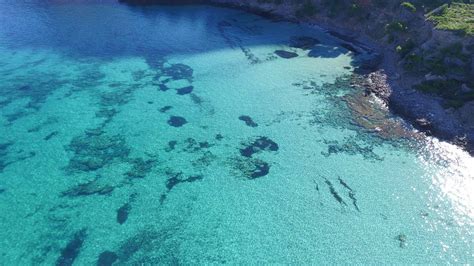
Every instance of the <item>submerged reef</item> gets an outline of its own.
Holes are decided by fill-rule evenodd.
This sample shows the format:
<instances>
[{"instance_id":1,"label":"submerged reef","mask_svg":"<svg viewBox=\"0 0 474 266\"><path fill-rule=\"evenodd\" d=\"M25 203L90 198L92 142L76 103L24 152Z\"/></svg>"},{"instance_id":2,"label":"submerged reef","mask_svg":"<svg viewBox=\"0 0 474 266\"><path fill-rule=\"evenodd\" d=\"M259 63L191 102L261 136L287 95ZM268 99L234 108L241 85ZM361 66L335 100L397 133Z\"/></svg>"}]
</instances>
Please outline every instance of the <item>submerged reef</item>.
<instances>
[{"instance_id":1,"label":"submerged reef","mask_svg":"<svg viewBox=\"0 0 474 266\"><path fill-rule=\"evenodd\" d=\"M321 152L321 154L327 157L332 156L330 155L342 153L349 155L362 155L364 159L377 161L381 161L384 159L378 155L373 151L374 147L370 145L363 146L353 139L347 139L342 142L336 141L324 141L328 146L327 152Z\"/></svg>"},{"instance_id":2,"label":"submerged reef","mask_svg":"<svg viewBox=\"0 0 474 266\"><path fill-rule=\"evenodd\" d=\"M114 187L103 182L100 176L97 176L92 180L88 182L77 185L61 193L61 196L74 197L82 196L99 195L107 195L111 193L114 189Z\"/></svg>"},{"instance_id":3,"label":"submerged reef","mask_svg":"<svg viewBox=\"0 0 474 266\"><path fill-rule=\"evenodd\" d=\"M165 106L161 108L158 110L162 113L165 113L173 108L171 107L173 106Z\"/></svg>"},{"instance_id":4,"label":"submerged reef","mask_svg":"<svg viewBox=\"0 0 474 266\"><path fill-rule=\"evenodd\" d=\"M269 163L257 158L254 158L254 155L265 151L270 152L275 152L279 150L279 147L277 143L267 137L258 137L253 140L246 142L240 143L243 147L239 149L240 157L235 158L231 158L233 167L236 171L248 179L254 179L262 177L268 175L271 167Z\"/></svg>"},{"instance_id":5,"label":"submerged reef","mask_svg":"<svg viewBox=\"0 0 474 266\"><path fill-rule=\"evenodd\" d=\"M132 209L132 205L135 200L137 196L137 194L135 193L131 195L130 194L129 200L125 203L119 208L117 209L116 222L122 225L123 224L127 221L129 214Z\"/></svg>"},{"instance_id":6,"label":"submerged reef","mask_svg":"<svg viewBox=\"0 0 474 266\"><path fill-rule=\"evenodd\" d=\"M58 135L59 133L59 131L54 131L52 132L43 138L43 140L48 141L52 138Z\"/></svg>"},{"instance_id":7,"label":"submerged reef","mask_svg":"<svg viewBox=\"0 0 474 266\"><path fill-rule=\"evenodd\" d=\"M240 149L240 154L243 156L247 157L251 157L256 153L258 153L262 151L278 151L279 147L277 143L267 137L259 137L253 141L249 143L243 143L244 147Z\"/></svg>"},{"instance_id":8,"label":"submerged reef","mask_svg":"<svg viewBox=\"0 0 474 266\"><path fill-rule=\"evenodd\" d=\"M74 262L77 257L81 251L81 249L87 235L86 230L87 229L81 229L74 234L72 238L67 244L61 251L60 257L56 260L56 265L59 266L68 266L73 265Z\"/></svg>"},{"instance_id":9,"label":"submerged reef","mask_svg":"<svg viewBox=\"0 0 474 266\"><path fill-rule=\"evenodd\" d=\"M135 178L143 178L147 176L153 169L157 164L157 160L155 159L151 159L145 160L141 158L137 158L135 159L131 159L127 161L132 165L132 168L127 172L125 174L127 177L132 179Z\"/></svg>"},{"instance_id":10,"label":"submerged reef","mask_svg":"<svg viewBox=\"0 0 474 266\"><path fill-rule=\"evenodd\" d=\"M238 157L232 159L232 164L237 173L241 174L245 178L250 180L259 178L268 175L270 172L270 164L262 160L254 158L246 158Z\"/></svg>"},{"instance_id":11,"label":"submerged reef","mask_svg":"<svg viewBox=\"0 0 474 266\"><path fill-rule=\"evenodd\" d=\"M97 262L97 266L112 266L118 259L118 257L116 253L111 251L105 251L100 254L98 259Z\"/></svg>"},{"instance_id":12,"label":"submerged reef","mask_svg":"<svg viewBox=\"0 0 474 266\"><path fill-rule=\"evenodd\" d=\"M36 156L36 152L33 151L27 152L22 149L21 149L17 151L16 152L11 149L15 142L13 142L9 141L9 142L0 143L0 173L2 173L6 167L12 164L32 158Z\"/></svg>"},{"instance_id":13,"label":"submerged reef","mask_svg":"<svg viewBox=\"0 0 474 266\"><path fill-rule=\"evenodd\" d=\"M177 89L177 94L180 95L184 95L189 94L193 91L194 87L192 86L188 86L186 87L182 87L184 88Z\"/></svg>"},{"instance_id":14,"label":"submerged reef","mask_svg":"<svg viewBox=\"0 0 474 266\"><path fill-rule=\"evenodd\" d=\"M166 152L170 152L174 150L175 150L176 146L179 143L175 140L171 140L173 141L169 141L166 148L165 149Z\"/></svg>"},{"instance_id":15,"label":"submerged reef","mask_svg":"<svg viewBox=\"0 0 474 266\"><path fill-rule=\"evenodd\" d=\"M116 217L117 223L122 224L124 224L128 218L129 212L131 211L131 207L130 203L127 202L118 209L117 210L117 215Z\"/></svg>"},{"instance_id":16,"label":"submerged reef","mask_svg":"<svg viewBox=\"0 0 474 266\"><path fill-rule=\"evenodd\" d=\"M193 70L190 66L183 64L173 64L169 67L166 67L162 69L162 75L167 76L174 80L178 80L185 79L189 81L190 82L192 82L193 78Z\"/></svg>"},{"instance_id":17,"label":"submerged reef","mask_svg":"<svg viewBox=\"0 0 474 266\"><path fill-rule=\"evenodd\" d=\"M4 143L0 143L0 174L10 163L12 163L7 161L8 152L8 148L12 145L13 145L13 142L6 142Z\"/></svg>"},{"instance_id":18,"label":"submerged reef","mask_svg":"<svg viewBox=\"0 0 474 266\"><path fill-rule=\"evenodd\" d=\"M239 120L244 121L247 126L252 127L257 127L258 125L257 123L253 121L253 120L250 116L244 115L240 116L239 115Z\"/></svg>"},{"instance_id":19,"label":"submerged reef","mask_svg":"<svg viewBox=\"0 0 474 266\"><path fill-rule=\"evenodd\" d=\"M177 264L177 259L175 256L175 245L166 242L179 230L179 223L177 225L157 231L156 230L147 228L140 231L135 235L122 242L118 249L108 254L117 264L138 265ZM160 255L155 258L157 251Z\"/></svg>"},{"instance_id":20,"label":"submerged reef","mask_svg":"<svg viewBox=\"0 0 474 266\"><path fill-rule=\"evenodd\" d=\"M126 144L124 137L120 135L109 136L105 134L98 135L80 136L73 138L67 149L73 152L73 156L70 160L67 169L71 171L85 171L83 172L95 171L110 164L116 160L121 161L126 161L130 153L130 149Z\"/></svg>"},{"instance_id":21,"label":"submerged reef","mask_svg":"<svg viewBox=\"0 0 474 266\"><path fill-rule=\"evenodd\" d=\"M202 175L194 175L186 177L183 177L184 174L181 172L176 173L172 172L168 172L167 174L168 178L166 182L166 188L170 191L177 185L181 183L190 183L204 179Z\"/></svg>"},{"instance_id":22,"label":"submerged reef","mask_svg":"<svg viewBox=\"0 0 474 266\"><path fill-rule=\"evenodd\" d=\"M207 149L211 148L214 145L206 141L201 141L199 142L193 138L187 138L184 142L185 146L183 147L182 151L190 153L196 152Z\"/></svg>"},{"instance_id":23,"label":"submerged reef","mask_svg":"<svg viewBox=\"0 0 474 266\"><path fill-rule=\"evenodd\" d=\"M170 126L175 127L181 127L187 123L187 121L184 117L178 116L171 116L167 122Z\"/></svg>"},{"instance_id":24,"label":"submerged reef","mask_svg":"<svg viewBox=\"0 0 474 266\"><path fill-rule=\"evenodd\" d=\"M280 57L285 59L289 59L293 58L298 57L298 54L294 52L291 52L283 50L276 50L274 53Z\"/></svg>"}]
</instances>

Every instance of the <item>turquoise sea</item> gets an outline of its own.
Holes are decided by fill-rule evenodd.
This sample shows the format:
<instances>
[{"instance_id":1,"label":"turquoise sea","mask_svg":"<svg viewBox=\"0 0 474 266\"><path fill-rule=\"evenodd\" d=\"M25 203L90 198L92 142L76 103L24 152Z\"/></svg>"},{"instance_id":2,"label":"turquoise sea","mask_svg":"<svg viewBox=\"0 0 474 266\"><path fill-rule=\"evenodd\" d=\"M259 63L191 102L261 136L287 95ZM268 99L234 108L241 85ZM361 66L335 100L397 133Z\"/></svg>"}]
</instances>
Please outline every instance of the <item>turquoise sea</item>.
<instances>
[{"instance_id":1,"label":"turquoise sea","mask_svg":"<svg viewBox=\"0 0 474 266\"><path fill-rule=\"evenodd\" d=\"M134 7L116 3L66 3L71 1L0 1L0 265L51 265L258 264L345 264L474 263L474 159L457 147L417 132L375 99L364 95L363 89L353 85L359 63L368 54L355 52L348 44L317 27L270 20L235 10L201 6Z\"/></svg>"}]
</instances>

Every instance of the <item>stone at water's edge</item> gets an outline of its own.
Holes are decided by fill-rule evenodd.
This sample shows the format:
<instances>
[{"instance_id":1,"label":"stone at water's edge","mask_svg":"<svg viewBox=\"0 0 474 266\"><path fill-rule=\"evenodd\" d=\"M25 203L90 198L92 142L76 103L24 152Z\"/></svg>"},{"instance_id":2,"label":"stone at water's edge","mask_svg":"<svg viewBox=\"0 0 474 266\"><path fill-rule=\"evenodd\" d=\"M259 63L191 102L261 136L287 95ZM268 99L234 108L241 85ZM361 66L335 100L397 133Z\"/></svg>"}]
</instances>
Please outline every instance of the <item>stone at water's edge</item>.
<instances>
[{"instance_id":1,"label":"stone at water's edge","mask_svg":"<svg viewBox=\"0 0 474 266\"><path fill-rule=\"evenodd\" d=\"M320 43L320 41L315 38L307 36L301 36L299 37L292 37L290 40L290 47L297 48L305 50L308 50L314 47L315 45Z\"/></svg>"},{"instance_id":2,"label":"stone at water's edge","mask_svg":"<svg viewBox=\"0 0 474 266\"><path fill-rule=\"evenodd\" d=\"M280 57L282 58L289 59L293 58L298 57L298 54L297 53L281 50L276 50L274 53Z\"/></svg>"}]
</instances>

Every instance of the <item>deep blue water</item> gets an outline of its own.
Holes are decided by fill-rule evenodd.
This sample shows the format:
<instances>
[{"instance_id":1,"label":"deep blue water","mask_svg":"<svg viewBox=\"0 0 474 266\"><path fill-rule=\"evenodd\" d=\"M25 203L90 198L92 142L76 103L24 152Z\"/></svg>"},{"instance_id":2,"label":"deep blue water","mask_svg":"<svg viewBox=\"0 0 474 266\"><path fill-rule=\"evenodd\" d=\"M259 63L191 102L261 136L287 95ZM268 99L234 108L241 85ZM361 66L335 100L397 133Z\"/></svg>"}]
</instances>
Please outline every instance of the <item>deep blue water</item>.
<instances>
[{"instance_id":1,"label":"deep blue water","mask_svg":"<svg viewBox=\"0 0 474 266\"><path fill-rule=\"evenodd\" d=\"M239 11L202 6L160 7L133 7L112 3L65 3L61 1L0 1L0 265L208 264L212 263L253 264L433 263L472 263L474 259L474 159L457 147L423 135L392 114L376 99L364 96L362 89L352 86L356 64L364 55L355 55L337 38L316 27L271 21Z\"/></svg>"}]
</instances>

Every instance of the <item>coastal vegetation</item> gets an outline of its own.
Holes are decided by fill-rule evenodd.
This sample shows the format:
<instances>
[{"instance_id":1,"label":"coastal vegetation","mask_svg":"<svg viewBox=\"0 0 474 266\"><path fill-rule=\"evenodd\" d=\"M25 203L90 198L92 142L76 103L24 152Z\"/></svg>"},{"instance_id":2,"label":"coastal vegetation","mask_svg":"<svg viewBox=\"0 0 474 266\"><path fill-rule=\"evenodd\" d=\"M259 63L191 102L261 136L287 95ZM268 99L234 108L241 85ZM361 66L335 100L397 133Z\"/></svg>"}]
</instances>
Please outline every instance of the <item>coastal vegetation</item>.
<instances>
[{"instance_id":1,"label":"coastal vegetation","mask_svg":"<svg viewBox=\"0 0 474 266\"><path fill-rule=\"evenodd\" d=\"M436 24L436 28L444 30L450 30L459 32L466 35L474 35L474 5L472 4L454 3L450 5L445 4L436 10L436 12L432 12L427 15L428 19L432 21Z\"/></svg>"}]
</instances>

